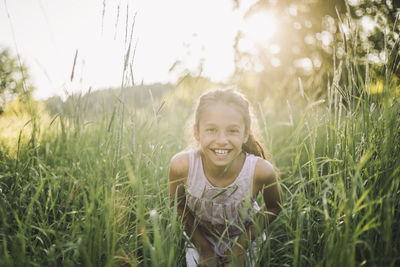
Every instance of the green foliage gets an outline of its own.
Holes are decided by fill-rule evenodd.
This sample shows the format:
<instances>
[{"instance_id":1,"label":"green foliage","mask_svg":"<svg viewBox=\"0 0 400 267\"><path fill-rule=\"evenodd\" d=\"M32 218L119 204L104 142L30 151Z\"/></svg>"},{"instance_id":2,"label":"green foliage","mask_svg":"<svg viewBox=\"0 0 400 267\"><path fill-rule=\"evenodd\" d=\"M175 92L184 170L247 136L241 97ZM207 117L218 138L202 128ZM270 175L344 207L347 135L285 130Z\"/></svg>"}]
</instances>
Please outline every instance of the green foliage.
<instances>
[{"instance_id":1,"label":"green foliage","mask_svg":"<svg viewBox=\"0 0 400 267\"><path fill-rule=\"evenodd\" d=\"M125 87L120 90L110 89L91 91L87 92L85 95L79 94L71 95L63 102L60 97L56 96L48 98L45 102L47 108L52 115L55 115L59 113L72 114L78 111L74 110L78 103L76 102L82 102L81 105L84 108L85 120L93 120L98 119L100 115L104 113L111 114L115 106L119 103L123 103L126 105L140 109L148 106L152 104L152 101L157 101L165 95L169 93L174 87L170 84L153 84L151 85L138 85L131 87Z\"/></svg>"},{"instance_id":2,"label":"green foliage","mask_svg":"<svg viewBox=\"0 0 400 267\"><path fill-rule=\"evenodd\" d=\"M324 1L320 0L310 1L261 1L256 1L249 9L245 17L250 18L265 11L275 14L277 25L277 31L271 39L264 43L256 44L254 49L249 52L240 48L240 42L249 39L244 31L237 34L235 47L236 55L236 77L244 77L238 80L245 89L253 92L260 99L276 94L278 88L284 88L285 92L289 99L298 88L298 78L302 80L306 92L315 100L327 93L325 84L329 82L334 73L335 63L338 64L350 55L360 72L375 73L377 77L381 77L389 73L396 78L400 77L399 50L399 43L400 25L398 21L398 1ZM268 34L269 27L260 29L259 35ZM247 84L246 76L251 76L252 83Z\"/></svg>"},{"instance_id":3,"label":"green foliage","mask_svg":"<svg viewBox=\"0 0 400 267\"><path fill-rule=\"evenodd\" d=\"M40 138L40 134L34 129L37 127L45 127L49 124L51 120L50 116L45 107L44 103L40 101L30 100L26 102L21 99L21 97L17 97L17 98L7 103L7 107L0 116L0 150L7 151L7 154L11 157L15 157L20 147L24 146L28 143Z\"/></svg>"},{"instance_id":4,"label":"green foliage","mask_svg":"<svg viewBox=\"0 0 400 267\"><path fill-rule=\"evenodd\" d=\"M0 210L0 266L31 264L59 266L61 265L108 266L116 264L160 262L162 264L182 256L182 252L178 252L180 226L173 216L177 216L169 207L167 196L167 164L179 139L166 131L162 134L159 129L166 128L167 120L162 123L158 118L151 115L138 118L129 110L120 105L110 117L106 116L90 124L76 118L77 114L60 114L54 118L50 124L40 130L41 139L40 143L29 143L20 147L17 157L13 159L2 151L0 161L1 170L0 175L1 200ZM154 231L159 228L162 233L162 239L156 239L161 244L153 245ZM156 210L158 215L149 220L149 210ZM83 107L77 107L83 102L76 102L75 108L84 112ZM153 248L159 253L154 255ZM130 113L124 117L123 112ZM160 258L162 254L167 258Z\"/></svg>"},{"instance_id":5,"label":"green foliage","mask_svg":"<svg viewBox=\"0 0 400 267\"><path fill-rule=\"evenodd\" d=\"M12 56L8 49L3 49L0 53L0 110L4 110L6 106L7 102L19 96L22 101L27 102L31 97L32 93L34 89L33 85L29 83L29 76L28 71L26 66L20 63L16 57Z\"/></svg>"}]
</instances>

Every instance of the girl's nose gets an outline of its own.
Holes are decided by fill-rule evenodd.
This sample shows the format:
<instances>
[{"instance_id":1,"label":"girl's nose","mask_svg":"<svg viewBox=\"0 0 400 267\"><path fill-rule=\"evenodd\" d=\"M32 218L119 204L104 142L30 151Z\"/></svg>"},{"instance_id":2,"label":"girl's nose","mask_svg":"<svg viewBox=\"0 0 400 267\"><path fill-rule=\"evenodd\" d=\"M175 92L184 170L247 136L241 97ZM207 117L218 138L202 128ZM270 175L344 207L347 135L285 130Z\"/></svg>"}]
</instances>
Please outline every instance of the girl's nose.
<instances>
[{"instance_id":1,"label":"girl's nose","mask_svg":"<svg viewBox=\"0 0 400 267\"><path fill-rule=\"evenodd\" d=\"M226 134L222 131L221 130L217 136L217 139L216 140L217 144L226 144L227 142Z\"/></svg>"}]
</instances>

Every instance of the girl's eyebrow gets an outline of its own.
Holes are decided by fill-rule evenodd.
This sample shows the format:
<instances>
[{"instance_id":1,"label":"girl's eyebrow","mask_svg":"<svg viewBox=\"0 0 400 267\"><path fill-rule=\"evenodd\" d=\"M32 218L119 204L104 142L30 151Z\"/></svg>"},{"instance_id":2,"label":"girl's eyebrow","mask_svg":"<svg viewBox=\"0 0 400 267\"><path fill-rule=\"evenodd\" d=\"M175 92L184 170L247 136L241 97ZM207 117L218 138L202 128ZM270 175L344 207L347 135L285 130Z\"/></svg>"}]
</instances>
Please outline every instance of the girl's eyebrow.
<instances>
[{"instance_id":1,"label":"girl's eyebrow","mask_svg":"<svg viewBox=\"0 0 400 267\"><path fill-rule=\"evenodd\" d=\"M205 123L204 127L205 125L205 127L216 126L216 124L214 123Z\"/></svg>"},{"instance_id":2,"label":"girl's eyebrow","mask_svg":"<svg viewBox=\"0 0 400 267\"><path fill-rule=\"evenodd\" d=\"M215 123L205 123L204 127L218 127L219 125ZM227 125L226 128L239 128L242 126L239 124L229 124L231 125Z\"/></svg>"},{"instance_id":3,"label":"girl's eyebrow","mask_svg":"<svg viewBox=\"0 0 400 267\"><path fill-rule=\"evenodd\" d=\"M239 128L242 126L239 124L231 124L226 127L228 128Z\"/></svg>"}]
</instances>

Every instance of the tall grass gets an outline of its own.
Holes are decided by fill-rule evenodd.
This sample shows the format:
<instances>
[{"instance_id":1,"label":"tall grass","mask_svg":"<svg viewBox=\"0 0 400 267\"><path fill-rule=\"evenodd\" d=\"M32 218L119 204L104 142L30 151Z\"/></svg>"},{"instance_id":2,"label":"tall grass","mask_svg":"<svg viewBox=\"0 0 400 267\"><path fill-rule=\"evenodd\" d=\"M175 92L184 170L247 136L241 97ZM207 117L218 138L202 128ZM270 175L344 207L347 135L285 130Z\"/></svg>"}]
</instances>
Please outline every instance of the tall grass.
<instances>
[{"instance_id":1,"label":"tall grass","mask_svg":"<svg viewBox=\"0 0 400 267\"><path fill-rule=\"evenodd\" d=\"M46 130L41 131L40 143L31 142L21 147L16 159L1 153L0 234L1 241L0 266L20 266L25 264L40 265L61 265L108 266L118 263L127 263L176 262L172 259L177 256L170 243L179 244L177 233L180 227L170 216L176 216L169 208L167 196L167 183L168 161L182 140L167 131L160 132L160 127L167 128L166 120L161 126L159 114L138 116L134 114L123 116L116 111L110 115L104 114L100 121L86 122L80 117L85 108L83 97L76 97L76 114L61 114L56 116ZM151 210L153 215L149 221Z\"/></svg>"},{"instance_id":2,"label":"tall grass","mask_svg":"<svg viewBox=\"0 0 400 267\"><path fill-rule=\"evenodd\" d=\"M275 127L271 126L269 131L273 158L282 171L282 182L286 189L286 197L283 210L278 222L274 223L268 236L271 243L263 260L271 265L308 266L396 266L400 263L399 244L400 233L396 223L400 218L399 210L400 132L399 102L394 93L399 84L393 84L389 66L384 66L387 75L383 77L371 77L369 73L361 73L357 60L349 54L335 70L324 104L319 101L309 104L303 112L293 112L294 123L289 130L287 126ZM380 95L369 95L367 88L378 81L383 81L384 87ZM342 75L349 78L343 80Z\"/></svg>"},{"instance_id":3,"label":"tall grass","mask_svg":"<svg viewBox=\"0 0 400 267\"><path fill-rule=\"evenodd\" d=\"M35 119L30 122L34 124L29 142L18 144L18 153L14 156L0 149L0 266L77 266L183 266L185 261L181 219L170 205L168 190L168 167L171 156L186 146L183 128L191 111L186 103L175 102L169 96L167 105L155 102L147 109L139 109L120 100L111 114L104 112L92 121L85 121L86 96L76 96L71 113L60 113L45 125L39 125ZM400 107L397 96L393 96L393 86L389 67L384 77L375 77L363 72L349 50L343 61L335 67L334 75L326 87L327 93L323 101L309 102L300 91L298 100L304 103L290 108L290 124L281 123L287 118L265 114L261 105L259 116L264 140L271 153L273 162L280 170L284 196L283 209L277 220L266 228L266 241L259 244L256 261L259 266L393 266L400 264L399 197L400 171ZM383 80L383 92L378 95L368 94L367 86Z\"/></svg>"}]
</instances>

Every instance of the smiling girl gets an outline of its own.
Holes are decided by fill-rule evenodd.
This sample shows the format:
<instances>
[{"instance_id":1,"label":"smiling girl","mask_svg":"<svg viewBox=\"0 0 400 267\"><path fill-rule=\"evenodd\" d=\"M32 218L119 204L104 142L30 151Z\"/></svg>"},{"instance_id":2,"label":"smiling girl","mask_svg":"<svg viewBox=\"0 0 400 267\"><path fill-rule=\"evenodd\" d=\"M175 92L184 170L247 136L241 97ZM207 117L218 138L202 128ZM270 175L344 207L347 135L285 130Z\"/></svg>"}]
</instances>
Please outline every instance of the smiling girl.
<instances>
[{"instance_id":1,"label":"smiling girl","mask_svg":"<svg viewBox=\"0 0 400 267\"><path fill-rule=\"evenodd\" d=\"M265 153L260 143L255 140L251 130L251 117L249 103L244 96L233 90L215 90L202 95L199 99L195 114L194 131L194 136L198 143L199 147L190 151L180 152L172 158L169 177L169 190L173 204L177 206L178 213L183 216L185 234L194 246L186 250L186 261L188 266L221 266L227 263L246 266L248 247L256 237L256 226L264 227L275 218L280 211L281 191L275 169L265 158ZM258 194L262 194L265 206L262 211L256 201Z\"/></svg>"}]
</instances>

